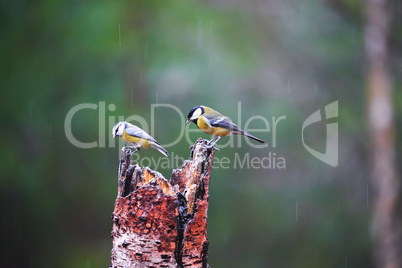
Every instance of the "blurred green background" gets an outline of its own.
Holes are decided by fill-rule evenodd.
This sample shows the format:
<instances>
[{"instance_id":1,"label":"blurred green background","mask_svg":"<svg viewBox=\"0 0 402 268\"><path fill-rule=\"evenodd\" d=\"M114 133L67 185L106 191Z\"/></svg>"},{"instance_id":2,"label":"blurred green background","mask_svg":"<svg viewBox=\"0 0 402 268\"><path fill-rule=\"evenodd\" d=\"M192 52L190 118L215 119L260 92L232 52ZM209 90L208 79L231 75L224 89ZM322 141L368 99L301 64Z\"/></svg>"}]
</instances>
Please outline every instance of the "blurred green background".
<instances>
[{"instance_id":1,"label":"blurred green background","mask_svg":"<svg viewBox=\"0 0 402 268\"><path fill-rule=\"evenodd\" d=\"M370 212L372 208L372 191L369 178L370 159L365 113L364 10L361 1L343 0L196 1L1 1L0 6L0 63L1 159L0 163L1 245L2 267L107 267L110 263L112 213L117 192L118 142L109 143L112 125L121 117L140 116L151 123L151 104L169 104L179 108L185 116L192 107L201 104L215 108L243 127L246 121L254 115L260 115L272 122L272 117L287 116L277 126L275 148L272 141L274 132L251 132L268 142L269 148L257 149L246 144L244 137L240 138L242 144L216 152L216 158L228 157L232 164L236 155L262 158L274 153L286 161L286 169L215 168L212 172L208 221L209 254L208 263L213 267L371 267ZM334 168L316 159L304 148L301 138L302 123L311 113L339 100L339 117L332 122L339 122L339 165ZM401 128L402 96L398 91L401 87L402 1L390 1L391 26L390 45L392 82L395 90L397 128ZM184 123L173 109L160 107L155 109L154 136L163 145L179 137ZM75 138L83 142L99 142L105 136L105 148L82 149L71 144L66 136L64 124L67 113L81 103L106 104L105 121L100 122L99 110L82 109L72 119L72 132ZM306 130L306 143L317 151L325 152L326 124L323 120ZM167 148L172 155L189 158L189 144L184 137L178 144ZM140 157L158 160L162 155L155 150L139 151ZM255 119L248 128L263 129L265 122ZM199 137L210 138L204 133L192 132L190 136L193 142ZM171 168L157 168L166 178L170 178ZM108 110L110 103L117 109ZM238 117L240 103L241 123Z\"/></svg>"}]
</instances>

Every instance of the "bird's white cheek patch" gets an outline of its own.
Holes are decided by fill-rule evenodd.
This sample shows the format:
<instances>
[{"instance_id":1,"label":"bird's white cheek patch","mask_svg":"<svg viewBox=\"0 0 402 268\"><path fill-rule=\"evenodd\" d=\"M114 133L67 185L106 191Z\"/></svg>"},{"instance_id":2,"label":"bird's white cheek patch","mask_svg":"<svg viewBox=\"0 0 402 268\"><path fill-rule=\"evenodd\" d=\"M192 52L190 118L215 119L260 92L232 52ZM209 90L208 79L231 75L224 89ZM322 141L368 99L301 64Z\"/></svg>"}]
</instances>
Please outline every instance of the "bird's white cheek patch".
<instances>
[{"instance_id":1,"label":"bird's white cheek patch","mask_svg":"<svg viewBox=\"0 0 402 268\"><path fill-rule=\"evenodd\" d=\"M199 108L195 110L191 118L191 120L194 120L198 118L202 113L202 112L201 108Z\"/></svg>"},{"instance_id":2,"label":"bird's white cheek patch","mask_svg":"<svg viewBox=\"0 0 402 268\"><path fill-rule=\"evenodd\" d=\"M122 127L119 127L118 133L120 134L118 135L123 135L124 133L124 126L120 126Z\"/></svg>"}]
</instances>

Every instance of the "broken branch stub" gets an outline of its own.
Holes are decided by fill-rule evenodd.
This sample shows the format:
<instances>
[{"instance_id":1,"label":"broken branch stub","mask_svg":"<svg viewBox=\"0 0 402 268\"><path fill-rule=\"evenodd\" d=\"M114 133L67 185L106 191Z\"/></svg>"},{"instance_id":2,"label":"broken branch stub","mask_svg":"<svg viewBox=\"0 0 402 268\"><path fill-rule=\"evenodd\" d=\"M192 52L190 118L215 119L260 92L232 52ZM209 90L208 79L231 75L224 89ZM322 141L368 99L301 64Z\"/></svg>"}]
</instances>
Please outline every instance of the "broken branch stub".
<instances>
[{"instance_id":1,"label":"broken branch stub","mask_svg":"<svg viewBox=\"0 0 402 268\"><path fill-rule=\"evenodd\" d=\"M208 250L207 229L207 213L208 207L210 174L213 163L214 150L205 148L206 140L198 139L191 151L191 160L186 160L180 169L173 170L170 181L166 180L161 174L146 167L142 168L137 165L131 165L131 156L127 150L122 151L119 169L118 192L112 217L113 221L112 237L113 245L111 256L112 268L128 267L209 267L207 263Z\"/></svg>"}]
</instances>

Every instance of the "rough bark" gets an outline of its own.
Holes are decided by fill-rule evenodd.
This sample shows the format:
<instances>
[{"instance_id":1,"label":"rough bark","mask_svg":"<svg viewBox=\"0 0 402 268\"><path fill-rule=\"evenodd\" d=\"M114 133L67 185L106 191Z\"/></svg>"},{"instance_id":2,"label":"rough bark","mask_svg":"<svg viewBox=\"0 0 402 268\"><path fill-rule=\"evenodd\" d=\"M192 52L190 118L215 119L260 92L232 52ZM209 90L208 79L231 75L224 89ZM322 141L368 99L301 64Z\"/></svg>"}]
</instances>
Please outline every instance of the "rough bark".
<instances>
[{"instance_id":1,"label":"rough bark","mask_svg":"<svg viewBox=\"0 0 402 268\"><path fill-rule=\"evenodd\" d=\"M393 114L392 93L392 88L388 77L387 62L388 13L386 0L367 0L367 19L365 36L366 52L368 63L367 77L368 95L368 113L372 147L373 165L372 174L373 188L375 192L375 197L372 220L372 233L374 241L374 260L377 268L398 268L402 267L401 223L398 214L398 202L400 185L396 170L395 161L395 144Z\"/></svg>"},{"instance_id":2,"label":"rough bark","mask_svg":"<svg viewBox=\"0 0 402 268\"><path fill-rule=\"evenodd\" d=\"M112 268L124 267L209 267L207 263L208 250L207 229L207 213L208 207L210 174L213 163L214 150L205 148L205 140L199 139L191 149L190 160L185 161L181 168L173 170L171 180L167 181L161 174L146 167L142 168L137 165L131 165L131 157L126 151L122 151L119 170L118 193L112 218L113 222L112 236L113 244L111 255Z\"/></svg>"}]
</instances>

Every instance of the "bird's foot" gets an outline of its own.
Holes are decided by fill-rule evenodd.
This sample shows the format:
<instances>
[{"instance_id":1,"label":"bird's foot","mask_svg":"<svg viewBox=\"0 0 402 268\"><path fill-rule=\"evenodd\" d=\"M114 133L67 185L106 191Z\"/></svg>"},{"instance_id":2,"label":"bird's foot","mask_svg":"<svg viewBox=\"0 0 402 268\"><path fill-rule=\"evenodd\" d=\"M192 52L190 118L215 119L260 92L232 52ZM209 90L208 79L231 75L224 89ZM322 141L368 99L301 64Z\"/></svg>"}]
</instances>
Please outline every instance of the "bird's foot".
<instances>
[{"instance_id":1,"label":"bird's foot","mask_svg":"<svg viewBox=\"0 0 402 268\"><path fill-rule=\"evenodd\" d=\"M123 146L122 151L126 151L128 155L131 155L139 151L140 149L136 147L132 146L125 146L127 147L124 147ZM134 151L132 150L133 148L134 150Z\"/></svg>"},{"instance_id":2,"label":"bird's foot","mask_svg":"<svg viewBox=\"0 0 402 268\"><path fill-rule=\"evenodd\" d=\"M214 150L219 151L221 150L214 145L216 145L216 141L212 142L211 141L206 144L202 146L205 147L203 148L209 149L213 148Z\"/></svg>"},{"instance_id":3,"label":"bird's foot","mask_svg":"<svg viewBox=\"0 0 402 268\"><path fill-rule=\"evenodd\" d=\"M220 151L220 149L214 145L208 146L209 145L205 146L205 148L210 149L212 148L216 151Z\"/></svg>"}]
</instances>

